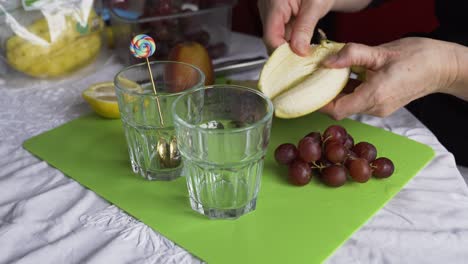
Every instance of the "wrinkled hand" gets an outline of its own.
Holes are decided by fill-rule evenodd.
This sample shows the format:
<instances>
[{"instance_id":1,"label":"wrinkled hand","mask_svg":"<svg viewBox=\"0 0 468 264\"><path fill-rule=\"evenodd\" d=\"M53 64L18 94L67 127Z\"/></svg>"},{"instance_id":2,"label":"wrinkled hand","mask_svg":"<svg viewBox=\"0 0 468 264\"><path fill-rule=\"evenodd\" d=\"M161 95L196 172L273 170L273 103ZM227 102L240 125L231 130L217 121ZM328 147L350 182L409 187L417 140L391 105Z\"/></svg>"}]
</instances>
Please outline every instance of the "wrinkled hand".
<instances>
[{"instance_id":1,"label":"wrinkled hand","mask_svg":"<svg viewBox=\"0 0 468 264\"><path fill-rule=\"evenodd\" d=\"M280 45L286 42L290 42L292 50L300 55L307 55L311 39L316 25L319 19L326 15L331 9L336 0L259 0L258 5L261 18L263 23L264 41L268 49L271 51L275 49Z\"/></svg>"},{"instance_id":2,"label":"wrinkled hand","mask_svg":"<svg viewBox=\"0 0 468 264\"><path fill-rule=\"evenodd\" d=\"M328 58L323 64L328 67L335 68L349 67L353 65L362 66L367 69L365 82L360 83L350 94L343 93L338 96L330 103L320 110L339 120L354 114L363 113L381 117L385 117L414 100L431 93L447 91L455 81L457 69L454 69L457 60L451 43L423 38L406 38L375 47L351 43L346 45L339 53Z\"/></svg>"}]
</instances>

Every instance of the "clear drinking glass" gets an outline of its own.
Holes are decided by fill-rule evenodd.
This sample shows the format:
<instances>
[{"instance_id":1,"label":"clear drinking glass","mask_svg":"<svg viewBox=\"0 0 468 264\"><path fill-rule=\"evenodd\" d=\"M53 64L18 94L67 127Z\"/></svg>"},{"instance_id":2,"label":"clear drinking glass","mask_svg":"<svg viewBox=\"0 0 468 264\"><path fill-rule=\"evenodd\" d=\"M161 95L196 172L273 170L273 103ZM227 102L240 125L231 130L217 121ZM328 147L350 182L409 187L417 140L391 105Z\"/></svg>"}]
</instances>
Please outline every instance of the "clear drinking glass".
<instances>
[{"instance_id":1,"label":"clear drinking glass","mask_svg":"<svg viewBox=\"0 0 468 264\"><path fill-rule=\"evenodd\" d=\"M203 86L205 76L199 69L191 65L178 62L162 61L150 62L153 80L156 88L157 97L154 92L149 72L148 64L144 63L131 66L124 69L117 74L114 80L117 97L129 153L132 168L134 172L149 180L173 180L181 175L182 165L180 154L177 148L177 140L174 129L171 106L176 98L189 91Z\"/></svg>"},{"instance_id":2,"label":"clear drinking glass","mask_svg":"<svg viewBox=\"0 0 468 264\"><path fill-rule=\"evenodd\" d=\"M255 209L258 191L259 193L264 158L269 141L272 120L273 106L271 101L261 93L252 89L238 86L222 85L217 85L206 88L194 90L183 95L176 99L173 106L174 123L180 152L184 163L183 175L186 176L191 206L194 210L211 218L237 218Z\"/></svg>"}]
</instances>

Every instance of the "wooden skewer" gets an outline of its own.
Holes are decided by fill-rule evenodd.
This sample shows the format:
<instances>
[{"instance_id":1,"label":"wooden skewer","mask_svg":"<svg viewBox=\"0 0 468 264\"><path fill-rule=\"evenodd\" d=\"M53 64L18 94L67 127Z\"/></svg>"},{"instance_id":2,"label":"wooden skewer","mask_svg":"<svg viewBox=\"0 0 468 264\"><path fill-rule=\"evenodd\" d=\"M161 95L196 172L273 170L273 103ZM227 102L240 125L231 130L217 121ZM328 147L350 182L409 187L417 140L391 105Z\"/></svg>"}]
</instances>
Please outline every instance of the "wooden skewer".
<instances>
[{"instance_id":1,"label":"wooden skewer","mask_svg":"<svg viewBox=\"0 0 468 264\"><path fill-rule=\"evenodd\" d=\"M161 124L164 128L164 120L162 114L159 98L157 94L156 88L155 85L153 78L151 69L150 65L149 60L150 59L146 58L148 68L151 82L152 84L153 90L156 97L156 99L159 115L161 123Z\"/></svg>"}]
</instances>

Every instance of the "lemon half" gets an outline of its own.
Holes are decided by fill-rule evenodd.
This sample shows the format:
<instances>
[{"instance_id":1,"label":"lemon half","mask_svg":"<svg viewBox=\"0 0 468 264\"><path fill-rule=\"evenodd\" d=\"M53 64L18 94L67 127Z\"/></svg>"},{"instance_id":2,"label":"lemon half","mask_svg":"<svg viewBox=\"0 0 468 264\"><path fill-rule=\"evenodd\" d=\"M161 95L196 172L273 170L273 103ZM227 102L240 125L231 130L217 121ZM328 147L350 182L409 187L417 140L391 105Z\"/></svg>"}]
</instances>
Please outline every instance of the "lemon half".
<instances>
[{"instance_id":1,"label":"lemon half","mask_svg":"<svg viewBox=\"0 0 468 264\"><path fill-rule=\"evenodd\" d=\"M118 106L117 98L113 82L103 82L101 83L97 83L91 86L87 89L83 91L82 96L88 103L93 110L99 115L103 117L108 118L115 119L120 118L120 114Z\"/></svg>"}]
</instances>

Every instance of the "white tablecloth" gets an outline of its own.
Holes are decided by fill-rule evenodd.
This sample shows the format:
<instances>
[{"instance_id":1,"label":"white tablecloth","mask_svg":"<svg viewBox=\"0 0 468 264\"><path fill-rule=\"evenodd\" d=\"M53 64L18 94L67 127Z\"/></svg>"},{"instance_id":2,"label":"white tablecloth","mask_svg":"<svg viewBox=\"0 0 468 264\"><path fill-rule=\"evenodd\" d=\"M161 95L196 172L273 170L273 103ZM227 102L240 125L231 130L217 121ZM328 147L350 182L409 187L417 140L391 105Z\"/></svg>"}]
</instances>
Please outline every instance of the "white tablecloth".
<instances>
[{"instance_id":1,"label":"white tablecloth","mask_svg":"<svg viewBox=\"0 0 468 264\"><path fill-rule=\"evenodd\" d=\"M0 263L200 263L198 259L148 227L97 196L43 161L34 157L20 146L24 140L58 126L91 111L79 94L92 83L110 80L121 66L111 57L102 70L83 78L72 78L58 82L41 82L29 87L13 88L0 84ZM468 263L468 190L455 164L453 157L422 124L403 109L384 119L365 116L352 117L359 121L383 128L431 146L438 153L434 160L423 170L392 200L358 231L329 259L328 263ZM264 49L260 39L235 34L233 41L232 54L264 54ZM248 79L255 77L258 72L238 76Z\"/></svg>"}]
</instances>

